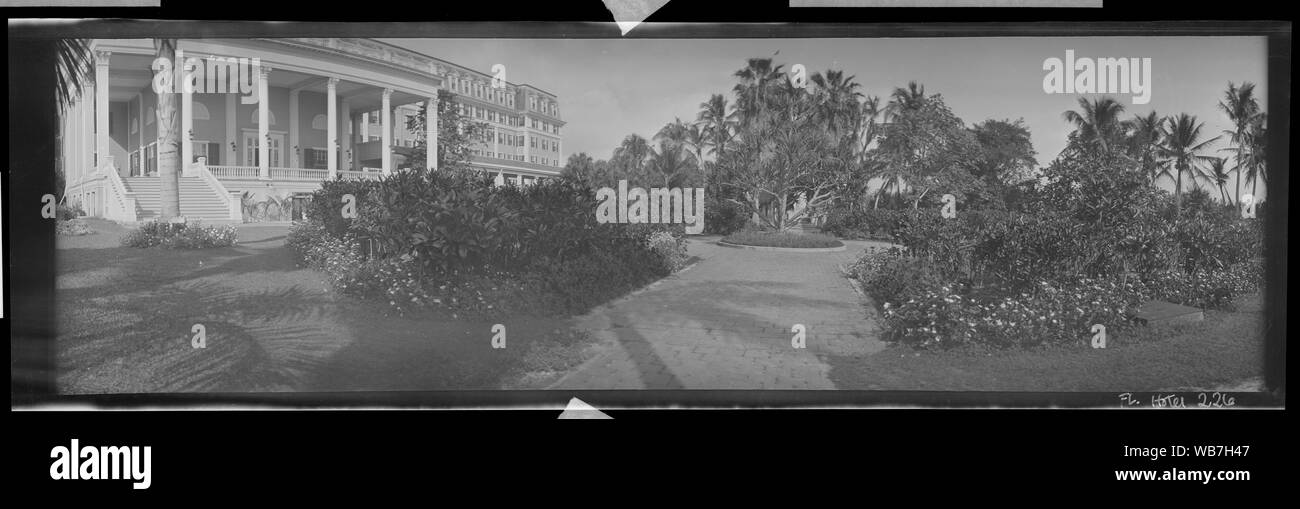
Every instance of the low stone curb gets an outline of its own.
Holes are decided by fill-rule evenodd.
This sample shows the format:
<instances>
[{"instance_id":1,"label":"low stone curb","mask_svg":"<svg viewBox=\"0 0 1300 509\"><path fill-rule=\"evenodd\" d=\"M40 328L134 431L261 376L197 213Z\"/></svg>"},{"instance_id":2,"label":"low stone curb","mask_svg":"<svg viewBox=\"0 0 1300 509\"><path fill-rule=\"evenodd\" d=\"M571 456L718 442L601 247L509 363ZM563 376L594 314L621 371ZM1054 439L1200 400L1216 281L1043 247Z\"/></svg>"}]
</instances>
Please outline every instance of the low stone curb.
<instances>
[{"instance_id":1,"label":"low stone curb","mask_svg":"<svg viewBox=\"0 0 1300 509\"><path fill-rule=\"evenodd\" d=\"M842 244L838 247L816 248L796 248L768 246L756 246L733 244L721 241L716 241L717 245L725 247L765 251L803 253L818 253L841 252L846 250L847 246Z\"/></svg>"}]
</instances>

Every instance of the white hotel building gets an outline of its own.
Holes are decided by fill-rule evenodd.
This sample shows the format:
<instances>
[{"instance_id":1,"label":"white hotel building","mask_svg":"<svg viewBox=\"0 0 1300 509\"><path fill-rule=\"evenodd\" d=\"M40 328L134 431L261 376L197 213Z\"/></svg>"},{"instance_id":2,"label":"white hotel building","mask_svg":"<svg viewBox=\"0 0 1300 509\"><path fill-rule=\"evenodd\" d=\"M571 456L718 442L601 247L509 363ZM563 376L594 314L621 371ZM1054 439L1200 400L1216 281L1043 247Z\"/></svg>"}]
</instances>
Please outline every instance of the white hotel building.
<instances>
[{"instance_id":1,"label":"white hotel building","mask_svg":"<svg viewBox=\"0 0 1300 509\"><path fill-rule=\"evenodd\" d=\"M408 117L419 114L420 104L433 104L440 89L456 93L457 109L470 120L488 124L487 136L472 148L471 166L495 175L499 183L525 184L558 175L563 164L562 121L556 96L531 85L499 81L493 87L492 75L372 39L303 38L295 39L183 39L176 42L185 59L257 58L260 67L243 66L257 101L245 104L246 95L210 90L176 94L181 145L181 216L211 222L246 222L241 204L269 199L285 205L296 220L306 197L326 178L376 178L401 167L417 142L406 128ZM158 126L153 65L155 50L152 39L99 39L91 42L96 66L80 97L63 113L62 150L66 200L79 204L88 215L129 223L151 220L159 215ZM425 161L436 161L436 131L430 128Z\"/></svg>"}]
</instances>

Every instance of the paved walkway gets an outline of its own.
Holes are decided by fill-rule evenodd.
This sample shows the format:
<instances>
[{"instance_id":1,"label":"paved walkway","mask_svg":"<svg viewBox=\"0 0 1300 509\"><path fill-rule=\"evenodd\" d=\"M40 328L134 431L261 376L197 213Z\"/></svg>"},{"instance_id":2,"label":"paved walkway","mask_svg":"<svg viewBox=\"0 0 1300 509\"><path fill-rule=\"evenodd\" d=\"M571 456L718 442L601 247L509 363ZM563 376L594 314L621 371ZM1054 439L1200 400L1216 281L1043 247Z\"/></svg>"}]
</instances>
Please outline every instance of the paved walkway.
<instances>
[{"instance_id":1,"label":"paved walkway","mask_svg":"<svg viewBox=\"0 0 1300 509\"><path fill-rule=\"evenodd\" d=\"M828 357L866 355L883 349L876 326L865 314L863 300L840 274L839 266L854 261L870 242L850 241L845 251L830 253L787 253L721 247L708 238L691 240L688 253L701 259L698 263L639 292L596 309L578 319L576 324L603 342L600 353L552 385L554 389L837 389L829 377ZM791 345L795 323L805 326L806 349L796 349Z\"/></svg>"}]
</instances>

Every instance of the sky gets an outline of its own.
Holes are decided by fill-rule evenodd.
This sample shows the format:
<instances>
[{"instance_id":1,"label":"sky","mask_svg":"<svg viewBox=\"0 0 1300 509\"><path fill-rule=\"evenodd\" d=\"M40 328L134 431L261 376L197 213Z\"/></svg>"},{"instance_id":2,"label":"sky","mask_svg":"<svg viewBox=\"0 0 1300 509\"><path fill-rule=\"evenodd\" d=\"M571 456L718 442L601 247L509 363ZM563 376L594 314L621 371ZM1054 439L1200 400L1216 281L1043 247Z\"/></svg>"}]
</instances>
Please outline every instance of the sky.
<instances>
[{"instance_id":1,"label":"sky","mask_svg":"<svg viewBox=\"0 0 1300 509\"><path fill-rule=\"evenodd\" d=\"M607 159L624 136L635 132L648 138L673 119L694 120L701 104L713 93L723 93L733 102L734 73L751 57L772 57L787 70L794 64L803 64L809 73L835 68L854 76L864 94L880 96L884 103L893 89L914 80L925 86L926 94L940 93L954 113L970 125L989 119L1025 119L1040 165L1048 164L1064 147L1071 126L1061 118L1064 111L1078 108L1076 94L1047 94L1043 88L1046 58L1066 59L1066 50L1074 50L1075 58L1150 58L1152 90L1148 104L1133 104L1132 94L1112 94L1125 105L1125 118L1154 110L1163 115L1189 113L1205 123L1203 131L1208 139L1232 126L1217 106L1229 82L1253 82L1262 107L1267 111L1266 40L1261 37L1201 37L1059 37L798 39L384 39L391 43L488 73L494 64L504 64L507 82L529 84L558 95L564 121L564 156L583 151L598 159ZM1211 146L1213 152L1229 146L1226 135Z\"/></svg>"}]
</instances>

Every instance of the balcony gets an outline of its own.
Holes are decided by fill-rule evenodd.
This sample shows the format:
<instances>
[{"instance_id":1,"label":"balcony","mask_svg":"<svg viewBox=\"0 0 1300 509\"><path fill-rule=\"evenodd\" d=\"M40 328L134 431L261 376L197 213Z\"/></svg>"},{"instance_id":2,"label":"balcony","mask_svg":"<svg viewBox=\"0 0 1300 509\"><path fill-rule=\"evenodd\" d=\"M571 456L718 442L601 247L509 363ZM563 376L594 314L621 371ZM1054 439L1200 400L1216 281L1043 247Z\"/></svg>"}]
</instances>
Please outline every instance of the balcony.
<instances>
[{"instance_id":1,"label":"balcony","mask_svg":"<svg viewBox=\"0 0 1300 509\"><path fill-rule=\"evenodd\" d=\"M269 172L269 179L276 181L299 182L318 182L329 179L329 170L279 167L270 167ZM261 179L259 167L241 166L208 165L207 170L219 180L256 180ZM338 170L337 174L346 179L377 179L383 174L381 170L367 168L362 170Z\"/></svg>"}]
</instances>

